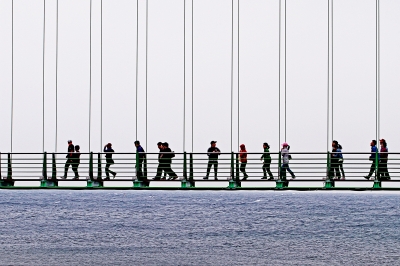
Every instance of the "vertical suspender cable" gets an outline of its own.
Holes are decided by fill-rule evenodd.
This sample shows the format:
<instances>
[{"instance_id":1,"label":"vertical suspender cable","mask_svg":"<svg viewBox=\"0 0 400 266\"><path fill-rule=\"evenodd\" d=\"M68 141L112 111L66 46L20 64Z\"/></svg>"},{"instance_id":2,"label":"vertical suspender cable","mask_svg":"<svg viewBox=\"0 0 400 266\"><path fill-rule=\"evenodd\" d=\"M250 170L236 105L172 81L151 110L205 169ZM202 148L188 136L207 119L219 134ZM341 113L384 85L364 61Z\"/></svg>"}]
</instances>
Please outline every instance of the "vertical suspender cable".
<instances>
[{"instance_id":1,"label":"vertical suspender cable","mask_svg":"<svg viewBox=\"0 0 400 266\"><path fill-rule=\"evenodd\" d=\"M287 59L286 52L286 42L287 44L286 38L287 34L286 33L286 26L287 22L286 15L287 17L286 10L286 0L285 1L285 50L284 48L285 56L285 62L284 66L285 70L285 98L284 96L285 104L285 142L287 141L286 136L287 138L287 130L286 126L287 120L287 107L286 100L287 93L286 86L287 88L286 71L286 61L287 63L286 57Z\"/></svg>"},{"instance_id":2,"label":"vertical suspender cable","mask_svg":"<svg viewBox=\"0 0 400 266\"><path fill-rule=\"evenodd\" d=\"M92 0L90 0L90 12L89 31L89 36L90 34L89 43L89 88L89 137L89 151L91 151L91 107L92 87Z\"/></svg>"},{"instance_id":3,"label":"vertical suspender cable","mask_svg":"<svg viewBox=\"0 0 400 266\"><path fill-rule=\"evenodd\" d=\"M234 34L233 16L233 0L232 0L231 7L231 13L232 11L231 18L231 122L231 145L230 147L232 152L233 150L233 44Z\"/></svg>"},{"instance_id":4,"label":"vertical suspender cable","mask_svg":"<svg viewBox=\"0 0 400 266\"><path fill-rule=\"evenodd\" d=\"M148 135L148 0L146 0L146 60L146 70L145 68L146 74L145 80L146 92L146 98L145 102L146 106L146 111L145 132L145 141L146 149L147 151Z\"/></svg>"},{"instance_id":5,"label":"vertical suspender cable","mask_svg":"<svg viewBox=\"0 0 400 266\"><path fill-rule=\"evenodd\" d=\"M12 50L12 60L11 76L11 133L11 141L10 148L12 153L13 151L13 121L14 95L14 1L12 0L12 34L11 38Z\"/></svg>"},{"instance_id":6,"label":"vertical suspender cable","mask_svg":"<svg viewBox=\"0 0 400 266\"><path fill-rule=\"evenodd\" d=\"M331 61L331 94L332 92L331 101L331 135L332 141L334 138L334 14L333 9L334 7L333 2L335 1L331 0L331 25L332 30L331 31L332 36L331 39L331 51L332 56Z\"/></svg>"},{"instance_id":7,"label":"vertical suspender cable","mask_svg":"<svg viewBox=\"0 0 400 266\"><path fill-rule=\"evenodd\" d=\"M278 124L278 149L279 149L281 141L280 139L281 135L281 0L279 0L279 43L278 68L278 89L279 93L278 94L278 117L279 115Z\"/></svg>"},{"instance_id":8,"label":"vertical suspender cable","mask_svg":"<svg viewBox=\"0 0 400 266\"><path fill-rule=\"evenodd\" d=\"M138 129L138 121L137 123L138 117L138 47L139 29L138 25L139 21L138 17L139 13L138 8L139 7L138 2L140 0L137 0L137 15L136 39L136 100L136 123L135 128L136 132L135 135L136 141L138 138L138 133L137 135Z\"/></svg>"},{"instance_id":9,"label":"vertical suspender cable","mask_svg":"<svg viewBox=\"0 0 400 266\"><path fill-rule=\"evenodd\" d=\"M377 141L379 141L380 135L380 1L376 0L376 88L377 94L376 99L377 111L377 133L376 131L377 138L376 136Z\"/></svg>"},{"instance_id":10,"label":"vertical suspender cable","mask_svg":"<svg viewBox=\"0 0 400 266\"><path fill-rule=\"evenodd\" d=\"M184 39L183 44L184 48L183 59L183 95L184 99L183 114L183 151L185 151L185 147L186 129L185 125L186 119L186 0L184 0L184 12L183 21L184 19L183 28L183 35Z\"/></svg>"},{"instance_id":11,"label":"vertical suspender cable","mask_svg":"<svg viewBox=\"0 0 400 266\"><path fill-rule=\"evenodd\" d=\"M57 150L58 132L58 28L59 30L58 23L58 18L59 14L58 9L58 0L56 2L56 66L55 81L56 99L55 118L55 151L57 154Z\"/></svg>"},{"instance_id":12,"label":"vertical suspender cable","mask_svg":"<svg viewBox=\"0 0 400 266\"><path fill-rule=\"evenodd\" d=\"M103 10L103 1L101 0L100 3L100 99L101 103L100 110L100 151L102 151L103 141Z\"/></svg>"},{"instance_id":13,"label":"vertical suspender cable","mask_svg":"<svg viewBox=\"0 0 400 266\"><path fill-rule=\"evenodd\" d=\"M192 59L191 66L191 75L192 97L191 101L192 107L191 113L192 117L191 121L192 123L191 127L192 139L192 153L194 149L194 108L194 98L193 93L194 95L193 78L193 58L194 60L193 51L193 39L194 41L193 34L194 30L193 23L194 19L193 5L194 1L192 0L192 8L191 12L192 17L191 26L191 39L192 37L191 46L191 55Z\"/></svg>"},{"instance_id":14,"label":"vertical suspender cable","mask_svg":"<svg viewBox=\"0 0 400 266\"><path fill-rule=\"evenodd\" d=\"M237 147L239 147L240 135L240 97L240 79L239 81L240 75L240 61L239 63L240 56L240 52L239 45L240 41L239 32L240 24L239 20L240 16L239 10L240 10L239 4L240 0L238 0L238 112L237 116L238 114L237 120L238 118L238 123L237 128L238 132Z\"/></svg>"},{"instance_id":15,"label":"vertical suspender cable","mask_svg":"<svg viewBox=\"0 0 400 266\"><path fill-rule=\"evenodd\" d=\"M45 28L46 8L45 10L46 4L46 0L44 0L43 3L43 40L42 67L43 67L42 72L42 85L43 89L42 96L42 104L43 102L42 111L42 150L44 153L45 129Z\"/></svg>"},{"instance_id":16,"label":"vertical suspender cable","mask_svg":"<svg viewBox=\"0 0 400 266\"><path fill-rule=\"evenodd\" d=\"M330 47L330 0L327 0L327 7L328 11L327 15L327 19L328 33L327 38L328 42L327 49L327 72L327 147L328 151L330 149L329 144L329 104L330 100L329 93L329 89L330 65L330 53L329 55Z\"/></svg>"}]
</instances>

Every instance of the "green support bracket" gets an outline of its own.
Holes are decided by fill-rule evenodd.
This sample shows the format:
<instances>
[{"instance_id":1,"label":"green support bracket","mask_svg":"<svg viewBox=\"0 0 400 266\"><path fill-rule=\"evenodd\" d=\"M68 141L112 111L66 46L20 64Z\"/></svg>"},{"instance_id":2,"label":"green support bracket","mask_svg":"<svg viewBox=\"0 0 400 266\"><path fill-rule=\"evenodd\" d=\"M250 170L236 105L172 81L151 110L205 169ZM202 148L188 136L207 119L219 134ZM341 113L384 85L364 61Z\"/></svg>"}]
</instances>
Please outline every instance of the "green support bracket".
<instances>
[{"instance_id":1,"label":"green support bracket","mask_svg":"<svg viewBox=\"0 0 400 266\"><path fill-rule=\"evenodd\" d=\"M188 183L186 179L182 179L181 182L181 188L188 188L188 185L189 181Z\"/></svg>"},{"instance_id":2,"label":"green support bracket","mask_svg":"<svg viewBox=\"0 0 400 266\"><path fill-rule=\"evenodd\" d=\"M55 174L53 172L55 171L52 169L52 177L49 181L47 174L47 152L44 152L43 157L42 175L42 179L40 185L40 187L44 188L45 187L57 187L58 185L58 181L57 183L56 176L54 179ZM52 167L53 169L53 160L55 160L54 153L52 155Z\"/></svg>"},{"instance_id":3,"label":"green support bracket","mask_svg":"<svg viewBox=\"0 0 400 266\"><path fill-rule=\"evenodd\" d=\"M375 179L373 184L373 188L376 189L381 189L382 188L381 183L381 182L382 181L378 180Z\"/></svg>"},{"instance_id":4,"label":"green support bracket","mask_svg":"<svg viewBox=\"0 0 400 266\"><path fill-rule=\"evenodd\" d=\"M142 188L143 186L143 182L138 180L135 180L133 181L134 185L133 183L134 186L132 187L137 188Z\"/></svg>"},{"instance_id":5,"label":"green support bracket","mask_svg":"<svg viewBox=\"0 0 400 266\"><path fill-rule=\"evenodd\" d=\"M228 188L231 189L235 189L236 187L235 177L234 158L234 154L235 153L231 152L231 158L230 162L231 160L230 170L231 178L229 180L229 184Z\"/></svg>"},{"instance_id":6,"label":"green support bracket","mask_svg":"<svg viewBox=\"0 0 400 266\"><path fill-rule=\"evenodd\" d=\"M101 155L102 154L98 153L98 166L97 177L98 178L94 179L94 167L93 152L90 153L89 162L89 177L87 180L87 188L94 188L98 187L99 188L103 187L104 184L102 179L101 176Z\"/></svg>"}]
</instances>

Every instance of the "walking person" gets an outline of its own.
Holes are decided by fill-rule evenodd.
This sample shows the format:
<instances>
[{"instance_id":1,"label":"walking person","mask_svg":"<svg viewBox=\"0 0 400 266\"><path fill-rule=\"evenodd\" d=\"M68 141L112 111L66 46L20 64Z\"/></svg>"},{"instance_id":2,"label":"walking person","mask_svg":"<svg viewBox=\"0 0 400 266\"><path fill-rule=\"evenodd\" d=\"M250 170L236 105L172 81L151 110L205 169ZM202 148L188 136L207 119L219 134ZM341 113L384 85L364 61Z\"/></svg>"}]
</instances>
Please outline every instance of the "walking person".
<instances>
[{"instance_id":1,"label":"walking person","mask_svg":"<svg viewBox=\"0 0 400 266\"><path fill-rule=\"evenodd\" d=\"M391 179L389 174L387 165L388 159L388 149L387 144L385 139L381 139L380 142L381 149L380 150L380 159L379 166L378 170L379 180L389 180Z\"/></svg>"},{"instance_id":2,"label":"walking person","mask_svg":"<svg viewBox=\"0 0 400 266\"><path fill-rule=\"evenodd\" d=\"M266 141L263 145L264 152L262 156L261 155L261 160L264 160L262 168L263 172L263 177L260 179L267 179L267 174L268 172L269 178L268 180L273 180L274 178L272 173L270 169L271 159L271 157L269 151L270 147Z\"/></svg>"},{"instance_id":3,"label":"walking person","mask_svg":"<svg viewBox=\"0 0 400 266\"><path fill-rule=\"evenodd\" d=\"M207 173L205 177L203 177L204 180L208 180L210 172L212 166L214 166L214 179L217 180L218 180L217 176L218 164L218 156L219 156L221 152L219 148L216 147L216 145L217 141L212 141L210 142L211 146L207 151L207 155L209 158L207 169Z\"/></svg>"},{"instance_id":4,"label":"walking person","mask_svg":"<svg viewBox=\"0 0 400 266\"><path fill-rule=\"evenodd\" d=\"M330 179L336 178L334 179L339 179L341 178L340 174L339 165L339 160L340 156L339 154L340 150L338 146L339 145L337 141L335 139L332 143L332 150L330 164L330 173L329 175Z\"/></svg>"},{"instance_id":5,"label":"walking person","mask_svg":"<svg viewBox=\"0 0 400 266\"><path fill-rule=\"evenodd\" d=\"M72 167L73 160L74 146L72 142L72 140L68 140L68 154L66 156L67 160L64 167L64 174L62 178L63 179L67 179L67 174L70 164Z\"/></svg>"},{"instance_id":6,"label":"walking person","mask_svg":"<svg viewBox=\"0 0 400 266\"><path fill-rule=\"evenodd\" d=\"M136 140L134 143L136 147L136 150L138 154L138 162L135 162L139 165L136 165L137 177L137 179L141 181L146 180L148 178L143 176L143 172L142 170L144 161L146 158L146 154L143 148L140 144L140 141Z\"/></svg>"},{"instance_id":7,"label":"walking person","mask_svg":"<svg viewBox=\"0 0 400 266\"><path fill-rule=\"evenodd\" d=\"M72 165L72 169L75 175L76 176L72 179L75 180L79 180L78 167L80 163L80 147L79 145L75 145L75 152L73 154Z\"/></svg>"},{"instance_id":8,"label":"walking person","mask_svg":"<svg viewBox=\"0 0 400 266\"><path fill-rule=\"evenodd\" d=\"M380 162L379 161L379 155L378 150L376 146L377 143L376 140L372 140L370 144L371 148L371 153L369 159L371 161L372 161L369 173L367 176L364 176L365 179L369 180L372 175L374 172L376 167L376 163ZM378 176L378 173L377 174Z\"/></svg>"},{"instance_id":9,"label":"walking person","mask_svg":"<svg viewBox=\"0 0 400 266\"><path fill-rule=\"evenodd\" d=\"M164 157L163 150L164 152L164 147L162 142L158 142L157 144L158 150L159 148L158 161L159 164L158 164L156 176L152 179L156 181L162 180L166 180L166 175L164 162L163 155ZM164 176L162 179L161 177L163 170L164 172Z\"/></svg>"},{"instance_id":10,"label":"walking person","mask_svg":"<svg viewBox=\"0 0 400 266\"><path fill-rule=\"evenodd\" d=\"M114 164L114 160L112 159L112 155L114 152L113 148L112 150L112 145L113 144L109 143L105 145L103 150L106 155L105 154L106 160L106 164L105 168L106 178L103 180L110 180L109 174L111 173L113 175L113 179L114 179L117 173L112 171L109 169L112 164Z\"/></svg>"},{"instance_id":11,"label":"walking person","mask_svg":"<svg viewBox=\"0 0 400 266\"><path fill-rule=\"evenodd\" d=\"M239 159L241 164L240 165L240 170L243 174L244 176L242 180L243 181L247 180L248 176L246 172L247 158L247 152L244 144L241 144L240 146Z\"/></svg>"},{"instance_id":12,"label":"walking person","mask_svg":"<svg viewBox=\"0 0 400 266\"><path fill-rule=\"evenodd\" d=\"M338 143L337 146L337 151L339 155L338 161L339 171L341 172L342 180L345 180L345 175L343 167L343 159L342 148L341 144Z\"/></svg>"},{"instance_id":13,"label":"walking person","mask_svg":"<svg viewBox=\"0 0 400 266\"><path fill-rule=\"evenodd\" d=\"M163 158L162 156L164 167L165 167L164 169L165 173L169 175L168 181L169 180L176 180L178 177L171 167L172 162L172 158L175 157L174 151L173 153L169 147L169 145L166 141L163 145L164 149L163 150Z\"/></svg>"},{"instance_id":14,"label":"walking person","mask_svg":"<svg viewBox=\"0 0 400 266\"><path fill-rule=\"evenodd\" d=\"M288 143L284 142L282 145L281 154L282 160L282 164L280 170L280 174L281 180L286 180L286 171L288 171L292 178L293 179L295 179L295 175L294 174L289 167L289 161L291 158L290 154L289 153L290 145L289 147Z\"/></svg>"}]
</instances>

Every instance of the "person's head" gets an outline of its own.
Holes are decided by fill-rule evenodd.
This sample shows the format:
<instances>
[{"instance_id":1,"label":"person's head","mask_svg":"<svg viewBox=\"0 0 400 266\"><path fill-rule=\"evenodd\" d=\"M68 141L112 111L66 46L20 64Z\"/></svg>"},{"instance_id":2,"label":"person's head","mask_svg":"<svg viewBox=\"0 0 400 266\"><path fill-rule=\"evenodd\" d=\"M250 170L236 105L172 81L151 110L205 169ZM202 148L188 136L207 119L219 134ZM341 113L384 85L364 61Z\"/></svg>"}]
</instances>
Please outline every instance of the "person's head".
<instances>
[{"instance_id":1,"label":"person's head","mask_svg":"<svg viewBox=\"0 0 400 266\"><path fill-rule=\"evenodd\" d=\"M107 143L106 147L109 148L113 147L112 146L112 144L111 143Z\"/></svg>"},{"instance_id":2,"label":"person's head","mask_svg":"<svg viewBox=\"0 0 400 266\"><path fill-rule=\"evenodd\" d=\"M332 142L332 147L334 148L338 148L339 144L338 141L334 140Z\"/></svg>"},{"instance_id":3,"label":"person's head","mask_svg":"<svg viewBox=\"0 0 400 266\"><path fill-rule=\"evenodd\" d=\"M288 148L289 147L288 143L284 142L283 144L282 142L282 147L284 148Z\"/></svg>"},{"instance_id":4,"label":"person's head","mask_svg":"<svg viewBox=\"0 0 400 266\"><path fill-rule=\"evenodd\" d=\"M71 145L72 144L72 140L68 140L68 145Z\"/></svg>"},{"instance_id":5,"label":"person's head","mask_svg":"<svg viewBox=\"0 0 400 266\"><path fill-rule=\"evenodd\" d=\"M162 142L158 142L157 145L159 149L162 149L163 147L163 143Z\"/></svg>"},{"instance_id":6,"label":"person's head","mask_svg":"<svg viewBox=\"0 0 400 266\"><path fill-rule=\"evenodd\" d=\"M376 140L372 140L370 144L370 146L376 146L377 143Z\"/></svg>"},{"instance_id":7,"label":"person's head","mask_svg":"<svg viewBox=\"0 0 400 266\"><path fill-rule=\"evenodd\" d=\"M387 147L387 144L385 139L380 139L380 145L384 147Z\"/></svg>"},{"instance_id":8,"label":"person's head","mask_svg":"<svg viewBox=\"0 0 400 266\"><path fill-rule=\"evenodd\" d=\"M75 151L79 151L80 150L80 146L79 145L75 145Z\"/></svg>"},{"instance_id":9,"label":"person's head","mask_svg":"<svg viewBox=\"0 0 400 266\"><path fill-rule=\"evenodd\" d=\"M134 143L136 147L140 146L140 141L136 140Z\"/></svg>"},{"instance_id":10,"label":"person's head","mask_svg":"<svg viewBox=\"0 0 400 266\"><path fill-rule=\"evenodd\" d=\"M270 148L269 144L265 142L264 144L263 142L263 147L264 149L268 148L269 149Z\"/></svg>"},{"instance_id":11,"label":"person's head","mask_svg":"<svg viewBox=\"0 0 400 266\"><path fill-rule=\"evenodd\" d=\"M240 147L241 150L245 150L246 149L244 144L241 144Z\"/></svg>"},{"instance_id":12,"label":"person's head","mask_svg":"<svg viewBox=\"0 0 400 266\"><path fill-rule=\"evenodd\" d=\"M338 144L338 148L342 150L343 149L341 144Z\"/></svg>"},{"instance_id":13,"label":"person's head","mask_svg":"<svg viewBox=\"0 0 400 266\"><path fill-rule=\"evenodd\" d=\"M170 145L166 142L165 141L162 145L163 147L168 148L169 146Z\"/></svg>"},{"instance_id":14,"label":"person's head","mask_svg":"<svg viewBox=\"0 0 400 266\"><path fill-rule=\"evenodd\" d=\"M216 145L217 141L212 141L210 142L211 146L212 147L216 147Z\"/></svg>"}]
</instances>

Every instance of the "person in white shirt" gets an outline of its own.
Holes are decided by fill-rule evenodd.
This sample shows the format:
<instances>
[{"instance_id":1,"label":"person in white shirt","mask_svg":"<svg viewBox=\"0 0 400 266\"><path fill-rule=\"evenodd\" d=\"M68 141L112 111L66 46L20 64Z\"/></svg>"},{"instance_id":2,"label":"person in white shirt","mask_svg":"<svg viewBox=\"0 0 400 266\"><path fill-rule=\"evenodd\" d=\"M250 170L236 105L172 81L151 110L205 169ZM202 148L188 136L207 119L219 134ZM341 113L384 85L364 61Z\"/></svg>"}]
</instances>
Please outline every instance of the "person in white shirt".
<instances>
[{"instance_id":1,"label":"person in white shirt","mask_svg":"<svg viewBox=\"0 0 400 266\"><path fill-rule=\"evenodd\" d=\"M282 180L286 180L286 171L288 171L293 179L295 179L295 175L294 174L289 167L289 161L291 158L290 154L289 153L290 145L289 147L288 143L284 142L282 145L281 154L282 160L282 164L280 170L280 175Z\"/></svg>"}]
</instances>

